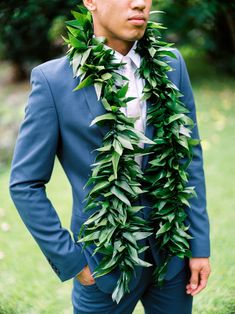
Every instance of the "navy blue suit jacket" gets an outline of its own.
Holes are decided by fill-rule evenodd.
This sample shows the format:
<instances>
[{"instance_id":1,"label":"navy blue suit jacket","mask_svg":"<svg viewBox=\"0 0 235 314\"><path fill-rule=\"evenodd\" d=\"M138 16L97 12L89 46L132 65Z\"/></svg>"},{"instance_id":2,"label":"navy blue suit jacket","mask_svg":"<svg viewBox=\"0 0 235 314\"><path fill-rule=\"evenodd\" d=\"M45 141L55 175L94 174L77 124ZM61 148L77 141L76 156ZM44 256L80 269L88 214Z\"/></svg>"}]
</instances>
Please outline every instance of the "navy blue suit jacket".
<instances>
[{"instance_id":1,"label":"navy blue suit jacket","mask_svg":"<svg viewBox=\"0 0 235 314\"><path fill-rule=\"evenodd\" d=\"M97 125L89 126L92 120L97 116L105 113L103 106L97 99L94 86L88 87L76 92L71 91L78 85L78 79L74 77L67 56L41 64L33 69L31 75L32 88L25 111L25 117L20 129L15 148L10 179L10 193L20 216L59 278L63 281L73 278L88 264L92 272L103 255L97 254L92 258L93 246L88 247L83 252L81 243L76 243L75 239L83 222L87 219L91 212L83 213L84 204L83 200L89 189L82 189L91 174L91 166L96 156L94 149L102 146L102 140L108 129ZM188 169L190 178L188 184L195 187L198 197L190 199L191 209L185 207L190 225L190 232L194 238L190 242L193 257L206 257L210 256L209 239L209 225L206 207L206 195L202 151L200 143L194 149L194 157ZM71 221L71 230L75 238L71 237L69 231L62 226L56 211L46 194L46 185L50 179L56 154L72 186L73 206ZM177 59L170 59L174 71L169 72L169 78L179 89L183 95L182 100L190 111L189 115L196 124L192 133L192 138L199 138L194 100L188 75L184 61L179 51L175 50ZM96 279L97 284L104 292L112 292L119 276L119 270L115 269L112 273ZM174 256L170 263L166 278L170 279L180 271L186 261ZM153 235L148 240L156 263L160 262ZM136 267L136 273L130 284L130 290L136 286L143 267ZM140 199L142 204L149 205L144 210L144 215L147 220L151 205L143 194ZM149 124L145 133L149 138L153 138L153 128ZM149 156L145 155L142 162L142 170L146 167Z\"/></svg>"}]
</instances>

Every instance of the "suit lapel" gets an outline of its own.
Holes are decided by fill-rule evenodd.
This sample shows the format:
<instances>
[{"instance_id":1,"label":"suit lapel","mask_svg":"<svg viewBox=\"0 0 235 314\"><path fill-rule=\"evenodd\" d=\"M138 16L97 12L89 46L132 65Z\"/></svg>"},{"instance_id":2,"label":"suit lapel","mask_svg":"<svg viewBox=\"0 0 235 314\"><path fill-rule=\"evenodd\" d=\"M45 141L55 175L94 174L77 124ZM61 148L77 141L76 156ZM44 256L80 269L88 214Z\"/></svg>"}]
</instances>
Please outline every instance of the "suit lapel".
<instances>
[{"instance_id":1,"label":"suit lapel","mask_svg":"<svg viewBox=\"0 0 235 314\"><path fill-rule=\"evenodd\" d=\"M95 89L93 85L92 85L82 89L85 94L86 101L92 116L92 120L96 118L97 116L105 114L107 112L100 101L98 101ZM149 139L152 139L154 134L154 126L146 123L146 127L145 134ZM109 126L106 125L98 128L99 131L103 137L106 135L109 130ZM142 170L144 170L146 166L148 161L149 155L144 155L142 159ZM150 101L147 101L147 112L150 105ZM147 144L143 145L146 149Z\"/></svg>"},{"instance_id":2,"label":"suit lapel","mask_svg":"<svg viewBox=\"0 0 235 314\"><path fill-rule=\"evenodd\" d=\"M89 108L90 112L92 116L92 120L96 118L96 117L104 114L107 113L107 112L100 101L98 101L95 89L93 85L91 85L81 90L85 93L85 95L86 101ZM104 137L108 131L109 129L109 127L105 125L105 126L100 127L98 126L99 131L100 131L102 136Z\"/></svg>"}]
</instances>

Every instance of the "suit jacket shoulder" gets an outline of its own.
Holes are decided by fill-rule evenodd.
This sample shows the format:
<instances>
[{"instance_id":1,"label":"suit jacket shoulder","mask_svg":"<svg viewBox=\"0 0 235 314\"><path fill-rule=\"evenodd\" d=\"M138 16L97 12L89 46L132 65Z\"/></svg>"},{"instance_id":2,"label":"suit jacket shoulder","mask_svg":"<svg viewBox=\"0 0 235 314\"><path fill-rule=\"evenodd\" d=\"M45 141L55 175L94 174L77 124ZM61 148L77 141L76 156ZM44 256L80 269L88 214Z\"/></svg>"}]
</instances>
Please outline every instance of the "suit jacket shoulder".
<instances>
[{"instance_id":1,"label":"suit jacket shoulder","mask_svg":"<svg viewBox=\"0 0 235 314\"><path fill-rule=\"evenodd\" d=\"M59 77L59 75L60 75L66 71L67 72L71 72L71 76L72 75L72 71L70 68L69 60L67 56L64 56L57 58L47 61L36 66L33 70L35 69L39 69L40 70L47 76L55 79Z\"/></svg>"}]
</instances>

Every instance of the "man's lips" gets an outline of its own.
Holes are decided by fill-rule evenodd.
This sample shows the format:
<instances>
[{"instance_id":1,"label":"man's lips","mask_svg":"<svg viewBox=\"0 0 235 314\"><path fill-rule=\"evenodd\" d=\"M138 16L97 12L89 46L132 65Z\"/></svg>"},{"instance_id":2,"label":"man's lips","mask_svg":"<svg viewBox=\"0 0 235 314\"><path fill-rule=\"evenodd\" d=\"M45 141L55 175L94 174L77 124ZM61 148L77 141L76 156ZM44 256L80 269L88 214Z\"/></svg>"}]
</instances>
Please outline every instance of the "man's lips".
<instances>
[{"instance_id":1,"label":"man's lips","mask_svg":"<svg viewBox=\"0 0 235 314\"><path fill-rule=\"evenodd\" d=\"M144 16L133 16L128 19L132 24L137 25L144 25L146 21L146 20Z\"/></svg>"}]
</instances>

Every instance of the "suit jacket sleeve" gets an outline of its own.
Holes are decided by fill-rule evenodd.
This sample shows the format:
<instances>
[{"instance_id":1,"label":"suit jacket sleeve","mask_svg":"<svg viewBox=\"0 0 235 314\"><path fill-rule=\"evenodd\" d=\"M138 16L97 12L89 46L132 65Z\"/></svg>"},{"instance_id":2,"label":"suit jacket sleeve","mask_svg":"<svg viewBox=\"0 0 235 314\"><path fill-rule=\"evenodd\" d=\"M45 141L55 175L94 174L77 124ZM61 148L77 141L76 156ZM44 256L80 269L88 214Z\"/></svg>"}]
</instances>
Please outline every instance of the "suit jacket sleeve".
<instances>
[{"instance_id":1,"label":"suit jacket sleeve","mask_svg":"<svg viewBox=\"0 0 235 314\"><path fill-rule=\"evenodd\" d=\"M192 257L210 257L210 246L209 233L210 229L208 215L207 211L206 194L205 178L203 166L203 157L201 143L193 147L193 158L187 170L189 176L189 180L187 186L194 186L198 197L194 197L189 200L191 208L186 207L186 212L188 216L187 222L190 226L189 232L194 237L190 242L192 254ZM178 56L180 63L180 90L183 95L181 100L190 111L188 115L194 122L195 124L191 134L192 138L200 139L197 122L195 103L191 85L186 66L182 56L178 51Z\"/></svg>"},{"instance_id":2,"label":"suit jacket sleeve","mask_svg":"<svg viewBox=\"0 0 235 314\"><path fill-rule=\"evenodd\" d=\"M59 133L59 126L57 116L56 109L50 89L50 87L40 67L37 67L32 70L31 77L32 88L25 111L25 118L21 126L16 145L13 158L10 181L10 190L11 196L20 215L23 221L61 281L64 281L73 277L82 270L87 263L81 247L73 241L68 230L62 227L60 220L50 200L47 198L45 185L50 179L53 168L58 143Z\"/></svg>"}]
</instances>

